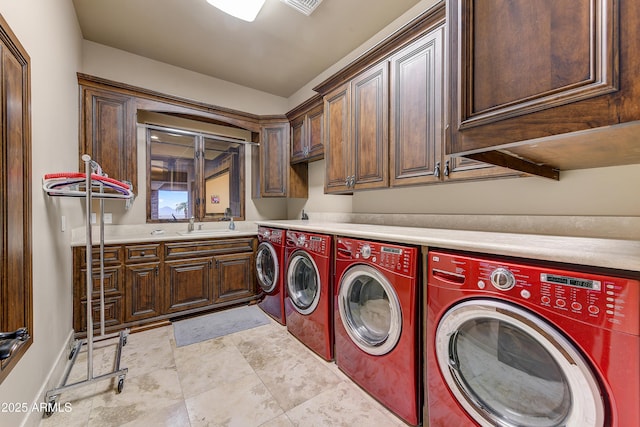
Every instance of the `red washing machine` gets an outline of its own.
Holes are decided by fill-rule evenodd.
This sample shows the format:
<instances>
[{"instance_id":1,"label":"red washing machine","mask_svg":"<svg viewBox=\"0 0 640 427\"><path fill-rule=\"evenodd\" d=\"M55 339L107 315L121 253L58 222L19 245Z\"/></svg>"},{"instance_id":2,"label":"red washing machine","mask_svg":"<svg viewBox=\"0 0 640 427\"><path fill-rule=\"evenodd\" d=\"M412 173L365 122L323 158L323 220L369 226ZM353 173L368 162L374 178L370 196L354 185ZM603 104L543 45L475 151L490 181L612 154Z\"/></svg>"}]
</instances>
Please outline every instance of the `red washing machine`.
<instances>
[{"instance_id":1,"label":"red washing machine","mask_svg":"<svg viewBox=\"0 0 640 427\"><path fill-rule=\"evenodd\" d=\"M491 426L531 426L620 427L637 426L640 419L640 282L630 274L627 278L596 274L594 269L575 269L538 262L435 250L428 255L426 359L429 427L470 425Z\"/></svg>"},{"instance_id":2,"label":"red washing machine","mask_svg":"<svg viewBox=\"0 0 640 427\"><path fill-rule=\"evenodd\" d=\"M284 303L285 293L284 287L285 249L285 231L280 229L274 229L260 226L258 229L258 240L259 244L256 252L255 265L257 280L265 297L258 304L262 310L284 326L286 320Z\"/></svg>"},{"instance_id":3,"label":"red washing machine","mask_svg":"<svg viewBox=\"0 0 640 427\"><path fill-rule=\"evenodd\" d=\"M335 360L338 367L357 384L391 411L411 425L419 425L421 404L419 344L419 309L418 248L339 237L336 242L336 279L334 311L335 347Z\"/></svg>"},{"instance_id":4,"label":"red washing machine","mask_svg":"<svg viewBox=\"0 0 640 427\"><path fill-rule=\"evenodd\" d=\"M286 234L286 243L285 256L287 261L285 310L287 330L304 344L327 361L333 360L332 296L331 287L331 262L332 240L331 236L289 230Z\"/></svg>"}]
</instances>

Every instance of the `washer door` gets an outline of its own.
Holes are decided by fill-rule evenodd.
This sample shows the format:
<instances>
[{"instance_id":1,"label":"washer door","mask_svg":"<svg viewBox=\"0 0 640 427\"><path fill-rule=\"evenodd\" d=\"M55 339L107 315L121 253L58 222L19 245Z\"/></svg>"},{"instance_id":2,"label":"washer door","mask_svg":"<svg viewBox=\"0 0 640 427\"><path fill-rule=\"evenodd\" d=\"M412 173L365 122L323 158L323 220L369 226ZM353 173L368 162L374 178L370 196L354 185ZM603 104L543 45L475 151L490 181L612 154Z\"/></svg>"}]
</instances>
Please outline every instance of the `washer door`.
<instances>
[{"instance_id":1,"label":"washer door","mask_svg":"<svg viewBox=\"0 0 640 427\"><path fill-rule=\"evenodd\" d=\"M354 343L365 352L372 355L383 355L391 351L396 345L399 340L402 327L402 315L400 303L393 287L384 275L370 266L358 264L349 268L343 276L339 284L338 299L339 311L344 328Z\"/></svg>"},{"instance_id":2,"label":"washer door","mask_svg":"<svg viewBox=\"0 0 640 427\"><path fill-rule=\"evenodd\" d=\"M311 313L316 309L320 298L321 285L318 269L314 260L304 250L299 250L292 253L288 266L287 273L287 285L288 295L291 300L296 311L304 315Z\"/></svg>"},{"instance_id":3,"label":"washer door","mask_svg":"<svg viewBox=\"0 0 640 427\"><path fill-rule=\"evenodd\" d=\"M567 426L586 427L603 425L604 407L597 381L586 361L569 341L544 320L513 305L492 300L473 300L454 306L440 319L435 338L435 349L440 370L451 392L476 422L483 426L536 427Z\"/></svg>"},{"instance_id":4,"label":"washer door","mask_svg":"<svg viewBox=\"0 0 640 427\"><path fill-rule=\"evenodd\" d=\"M258 245L255 261L257 278L260 286L265 293L272 293L278 283L279 275L279 262L273 245L267 242L262 242Z\"/></svg>"}]
</instances>

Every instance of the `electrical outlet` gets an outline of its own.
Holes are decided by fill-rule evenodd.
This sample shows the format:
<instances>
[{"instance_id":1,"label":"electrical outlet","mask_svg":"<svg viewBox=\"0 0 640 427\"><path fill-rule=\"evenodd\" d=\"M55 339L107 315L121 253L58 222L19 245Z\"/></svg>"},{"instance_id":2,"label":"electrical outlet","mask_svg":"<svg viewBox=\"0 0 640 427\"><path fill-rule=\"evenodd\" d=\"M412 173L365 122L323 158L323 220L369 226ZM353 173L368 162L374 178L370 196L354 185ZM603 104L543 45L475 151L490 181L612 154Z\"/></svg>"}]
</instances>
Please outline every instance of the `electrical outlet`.
<instances>
[{"instance_id":1,"label":"electrical outlet","mask_svg":"<svg viewBox=\"0 0 640 427\"><path fill-rule=\"evenodd\" d=\"M104 218L103 216L104 224L112 224L112 213L104 213Z\"/></svg>"}]
</instances>

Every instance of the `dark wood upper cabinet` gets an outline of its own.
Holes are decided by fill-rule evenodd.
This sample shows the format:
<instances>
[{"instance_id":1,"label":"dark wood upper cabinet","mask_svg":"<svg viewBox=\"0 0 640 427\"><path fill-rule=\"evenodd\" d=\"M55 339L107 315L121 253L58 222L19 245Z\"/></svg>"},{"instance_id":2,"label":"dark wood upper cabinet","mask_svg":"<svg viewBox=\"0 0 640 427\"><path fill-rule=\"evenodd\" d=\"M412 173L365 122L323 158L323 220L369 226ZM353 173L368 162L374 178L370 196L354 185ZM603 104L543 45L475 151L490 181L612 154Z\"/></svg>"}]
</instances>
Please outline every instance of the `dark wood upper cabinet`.
<instances>
[{"instance_id":1,"label":"dark wood upper cabinet","mask_svg":"<svg viewBox=\"0 0 640 427\"><path fill-rule=\"evenodd\" d=\"M265 123L260 130L260 147L253 147L252 156L252 166L254 177L252 184L252 198L273 197L307 198L308 173L307 164L297 164L291 165L289 161L289 150L290 126L286 118Z\"/></svg>"},{"instance_id":2,"label":"dark wood upper cabinet","mask_svg":"<svg viewBox=\"0 0 640 427\"><path fill-rule=\"evenodd\" d=\"M322 159L324 156L324 110L322 101L322 97L318 96L312 98L287 114L290 121L291 131L291 154L290 161L292 164L302 162L309 162Z\"/></svg>"},{"instance_id":3,"label":"dark wood upper cabinet","mask_svg":"<svg viewBox=\"0 0 640 427\"><path fill-rule=\"evenodd\" d=\"M441 153L444 140L444 100L443 96L444 84L444 25L422 38L412 43L390 58L390 186L437 183L441 177Z\"/></svg>"},{"instance_id":4,"label":"dark wood upper cabinet","mask_svg":"<svg viewBox=\"0 0 640 427\"><path fill-rule=\"evenodd\" d=\"M33 342L32 267L32 208L31 143L30 60L29 56L4 19L0 15L0 115L2 126L0 166L0 237L2 241L0 248L0 332L12 332L25 326L29 335L7 358L0 361L0 383L18 362Z\"/></svg>"},{"instance_id":5,"label":"dark wood upper cabinet","mask_svg":"<svg viewBox=\"0 0 640 427\"><path fill-rule=\"evenodd\" d=\"M325 131L325 154L326 166L325 193L345 193L363 189L383 188L388 186L388 121L389 102L388 85L388 61L383 61L351 79L348 83L336 88L324 97Z\"/></svg>"},{"instance_id":6,"label":"dark wood upper cabinet","mask_svg":"<svg viewBox=\"0 0 640 427\"><path fill-rule=\"evenodd\" d=\"M136 192L137 184L137 169L136 116L135 99L130 96L83 85L81 81L80 87L82 103L81 110L82 130L80 148L80 155L88 154L101 165L105 173L114 178L131 182ZM84 172L84 163L81 162L80 170Z\"/></svg>"},{"instance_id":7,"label":"dark wood upper cabinet","mask_svg":"<svg viewBox=\"0 0 640 427\"><path fill-rule=\"evenodd\" d=\"M640 6L638 2L609 0L457 0L447 2L447 16L449 28L451 80L449 86L451 138L446 153L466 153L470 157L554 178L553 169L561 170L635 163L640 163L637 139L640 95L640 54ZM634 130L620 124L630 122Z\"/></svg>"}]
</instances>

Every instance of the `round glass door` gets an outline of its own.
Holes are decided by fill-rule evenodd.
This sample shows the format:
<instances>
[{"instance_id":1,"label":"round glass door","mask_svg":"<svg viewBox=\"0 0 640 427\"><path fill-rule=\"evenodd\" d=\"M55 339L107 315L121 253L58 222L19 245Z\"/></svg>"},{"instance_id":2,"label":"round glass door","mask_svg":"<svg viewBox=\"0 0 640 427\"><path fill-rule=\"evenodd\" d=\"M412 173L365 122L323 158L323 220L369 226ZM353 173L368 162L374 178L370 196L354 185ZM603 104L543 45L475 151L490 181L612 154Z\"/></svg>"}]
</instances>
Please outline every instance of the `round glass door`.
<instances>
[{"instance_id":1,"label":"round glass door","mask_svg":"<svg viewBox=\"0 0 640 427\"><path fill-rule=\"evenodd\" d=\"M435 339L436 352L440 370L452 393L471 416L482 426L554 427L558 426L603 426L604 409L597 381L587 363L570 342L550 325L527 311L506 303L490 300L473 300L456 305L445 314L439 323Z\"/></svg>"},{"instance_id":2,"label":"round glass door","mask_svg":"<svg viewBox=\"0 0 640 427\"><path fill-rule=\"evenodd\" d=\"M255 260L256 266L256 272L259 284L265 293L272 293L277 284L279 273L279 264L275 250L271 244L267 242L263 242L258 246Z\"/></svg>"},{"instance_id":3,"label":"round glass door","mask_svg":"<svg viewBox=\"0 0 640 427\"><path fill-rule=\"evenodd\" d=\"M305 251L300 250L293 253L289 261L287 273L287 284L288 296L291 300L295 309L302 314L306 315L314 311L318 304L320 297L321 286L319 274L317 267L314 261Z\"/></svg>"},{"instance_id":4,"label":"round glass door","mask_svg":"<svg viewBox=\"0 0 640 427\"><path fill-rule=\"evenodd\" d=\"M354 265L344 274L339 285L338 298L339 311L343 325L348 334L356 345L365 352L372 355L382 355L391 351L396 345L399 339L402 328L402 320L400 303L394 289L384 275L377 270L367 265Z\"/></svg>"}]
</instances>

